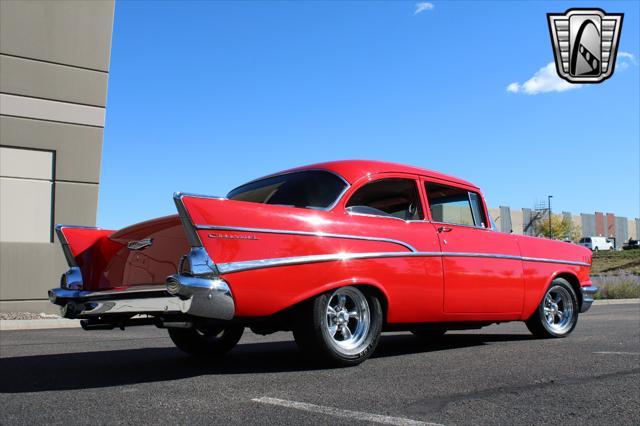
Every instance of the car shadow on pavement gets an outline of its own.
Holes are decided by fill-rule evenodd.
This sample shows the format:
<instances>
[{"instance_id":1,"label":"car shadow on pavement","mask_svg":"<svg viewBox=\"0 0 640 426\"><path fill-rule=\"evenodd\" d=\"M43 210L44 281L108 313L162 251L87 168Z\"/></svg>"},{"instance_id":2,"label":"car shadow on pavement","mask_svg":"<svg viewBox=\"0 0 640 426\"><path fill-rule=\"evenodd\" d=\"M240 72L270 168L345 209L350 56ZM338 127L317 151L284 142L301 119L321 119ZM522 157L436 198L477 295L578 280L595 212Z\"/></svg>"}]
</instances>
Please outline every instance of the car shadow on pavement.
<instances>
[{"instance_id":1,"label":"car shadow on pavement","mask_svg":"<svg viewBox=\"0 0 640 426\"><path fill-rule=\"evenodd\" d=\"M219 359L200 359L187 356L175 348L144 348L8 357L0 358L0 393L15 393L88 389L172 380L207 375L252 374L321 370L326 368L313 364L301 355L293 341L240 344L224 357ZM531 340L532 336L515 334L452 334L433 341L420 339L408 334L383 335L373 358L380 358L458 349L502 341Z\"/></svg>"}]
</instances>

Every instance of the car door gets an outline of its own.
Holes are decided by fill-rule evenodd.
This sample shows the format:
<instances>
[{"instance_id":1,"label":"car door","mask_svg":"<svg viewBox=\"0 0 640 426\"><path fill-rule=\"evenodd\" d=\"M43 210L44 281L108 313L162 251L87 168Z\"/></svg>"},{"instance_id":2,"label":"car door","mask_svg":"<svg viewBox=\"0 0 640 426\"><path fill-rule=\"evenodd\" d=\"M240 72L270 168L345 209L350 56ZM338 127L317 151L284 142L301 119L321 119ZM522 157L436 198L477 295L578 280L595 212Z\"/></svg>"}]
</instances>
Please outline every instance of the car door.
<instances>
[{"instance_id":1,"label":"car door","mask_svg":"<svg viewBox=\"0 0 640 426\"><path fill-rule=\"evenodd\" d=\"M429 206L430 217L437 231L442 253L444 280L444 304L443 309L445 314L521 314L523 305L524 291L523 268L517 241L514 236L496 231L490 228L485 206L481 195L474 188L455 185L442 181L425 180L423 182Z\"/></svg>"},{"instance_id":2,"label":"car door","mask_svg":"<svg viewBox=\"0 0 640 426\"><path fill-rule=\"evenodd\" d=\"M384 253L380 253L384 261L375 266L373 261L369 272L386 285L390 301L389 314L398 322L423 322L436 319L441 319L443 294L442 267L439 251L439 244L435 229L425 217L426 213L420 189L421 184L418 176L390 173L385 173L370 177L366 182L355 184L353 190L347 194L344 209L349 218L354 230L401 241L410 247L380 246L379 251L405 252L406 256L384 258Z\"/></svg>"}]
</instances>

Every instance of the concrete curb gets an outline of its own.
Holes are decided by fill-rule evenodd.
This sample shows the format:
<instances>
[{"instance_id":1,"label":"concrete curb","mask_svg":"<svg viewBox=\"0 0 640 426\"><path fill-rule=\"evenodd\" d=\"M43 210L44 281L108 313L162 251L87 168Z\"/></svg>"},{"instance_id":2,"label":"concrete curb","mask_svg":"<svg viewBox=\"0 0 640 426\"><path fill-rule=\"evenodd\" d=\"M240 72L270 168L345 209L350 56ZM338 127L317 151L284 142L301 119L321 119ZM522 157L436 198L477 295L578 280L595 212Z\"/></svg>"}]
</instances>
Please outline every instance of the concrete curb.
<instances>
[{"instance_id":1,"label":"concrete curb","mask_svg":"<svg viewBox=\"0 0 640 426\"><path fill-rule=\"evenodd\" d=\"M47 319L25 320L0 320L0 331L30 330L45 329L72 328L80 328L80 320L64 319Z\"/></svg>"},{"instance_id":2,"label":"concrete curb","mask_svg":"<svg viewBox=\"0 0 640 426\"><path fill-rule=\"evenodd\" d=\"M607 299L595 300L593 304L596 305L607 305L628 304L638 304L640 303L640 299L636 298L637 299Z\"/></svg>"}]
</instances>

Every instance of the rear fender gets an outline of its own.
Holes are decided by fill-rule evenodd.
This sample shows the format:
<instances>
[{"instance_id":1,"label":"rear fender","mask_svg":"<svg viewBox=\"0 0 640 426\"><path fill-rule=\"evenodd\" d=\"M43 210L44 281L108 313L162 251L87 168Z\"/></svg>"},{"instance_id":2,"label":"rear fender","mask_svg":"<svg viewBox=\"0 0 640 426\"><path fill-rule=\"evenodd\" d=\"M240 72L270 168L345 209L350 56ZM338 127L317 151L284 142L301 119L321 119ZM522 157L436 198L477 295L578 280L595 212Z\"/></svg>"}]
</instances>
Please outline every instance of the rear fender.
<instances>
[{"instance_id":1,"label":"rear fender","mask_svg":"<svg viewBox=\"0 0 640 426\"><path fill-rule=\"evenodd\" d=\"M382 295L384 299L383 301L383 306L388 306L389 297L385 288L378 282L372 279L361 277L351 277L353 278L330 282L323 285L312 288L305 292L301 293L291 300L291 306L296 305L322 294L336 289L342 287L349 286L364 287L362 286L372 287L379 291Z\"/></svg>"}]
</instances>

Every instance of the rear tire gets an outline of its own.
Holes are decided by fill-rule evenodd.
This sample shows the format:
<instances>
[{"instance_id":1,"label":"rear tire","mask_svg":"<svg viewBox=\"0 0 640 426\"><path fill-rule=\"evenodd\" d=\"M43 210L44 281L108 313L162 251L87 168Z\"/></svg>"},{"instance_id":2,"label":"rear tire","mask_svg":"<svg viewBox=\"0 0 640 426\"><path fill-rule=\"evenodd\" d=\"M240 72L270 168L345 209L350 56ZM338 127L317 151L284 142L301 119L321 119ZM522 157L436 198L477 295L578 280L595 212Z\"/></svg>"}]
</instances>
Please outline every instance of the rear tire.
<instances>
[{"instance_id":1,"label":"rear tire","mask_svg":"<svg viewBox=\"0 0 640 426\"><path fill-rule=\"evenodd\" d=\"M573 330L577 324L579 311L578 302L575 292L569 282L562 278L556 278L550 285L536 310L526 322L527 327L533 335L539 338L560 338L568 336Z\"/></svg>"},{"instance_id":2,"label":"rear tire","mask_svg":"<svg viewBox=\"0 0 640 426\"><path fill-rule=\"evenodd\" d=\"M293 331L295 340L301 350L309 357L322 363L337 366L351 366L359 364L368 358L373 352L378 344L383 322L383 313L380 301L374 294L362 292L358 287L347 286L319 295L301 307L298 325Z\"/></svg>"},{"instance_id":3,"label":"rear tire","mask_svg":"<svg viewBox=\"0 0 640 426\"><path fill-rule=\"evenodd\" d=\"M189 354L196 356L222 356L233 348L239 342L244 330L243 326L232 325L234 326L201 328L195 327L187 329L177 328L169 328L168 331L170 337L174 344L181 350Z\"/></svg>"}]
</instances>

